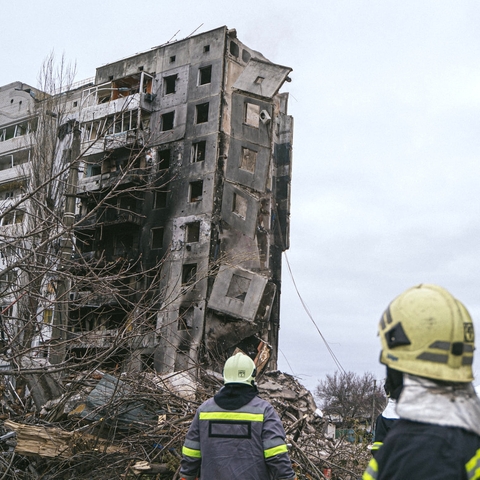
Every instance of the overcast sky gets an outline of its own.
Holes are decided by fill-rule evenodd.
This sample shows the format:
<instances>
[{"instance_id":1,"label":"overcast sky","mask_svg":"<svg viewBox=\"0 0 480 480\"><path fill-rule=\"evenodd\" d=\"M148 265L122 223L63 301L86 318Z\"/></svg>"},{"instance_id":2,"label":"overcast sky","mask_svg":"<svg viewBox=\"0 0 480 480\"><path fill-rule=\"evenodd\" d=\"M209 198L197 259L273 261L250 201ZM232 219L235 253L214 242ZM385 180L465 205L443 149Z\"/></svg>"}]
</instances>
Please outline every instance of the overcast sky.
<instances>
[{"instance_id":1,"label":"overcast sky","mask_svg":"<svg viewBox=\"0 0 480 480\"><path fill-rule=\"evenodd\" d=\"M381 380L384 369L378 364L379 342L375 328L384 309L395 296L416 283L437 283L449 289L470 311L480 333L480 180L480 1L400 0L307 0L177 1L115 0L70 2L46 0L3 3L0 19L0 86L17 80L35 86L42 61L52 51L77 65L77 80L93 77L98 66L147 50L175 38L181 40L196 30L197 34L223 25L237 29L239 39L276 63L292 67L291 81L282 90L290 92L289 113L295 117L291 222L291 247L287 254L298 290L343 368L360 374L370 370ZM311 390L328 373L333 374L337 368L301 304L284 262L279 369L295 375ZM480 384L479 358L473 366Z\"/></svg>"}]
</instances>

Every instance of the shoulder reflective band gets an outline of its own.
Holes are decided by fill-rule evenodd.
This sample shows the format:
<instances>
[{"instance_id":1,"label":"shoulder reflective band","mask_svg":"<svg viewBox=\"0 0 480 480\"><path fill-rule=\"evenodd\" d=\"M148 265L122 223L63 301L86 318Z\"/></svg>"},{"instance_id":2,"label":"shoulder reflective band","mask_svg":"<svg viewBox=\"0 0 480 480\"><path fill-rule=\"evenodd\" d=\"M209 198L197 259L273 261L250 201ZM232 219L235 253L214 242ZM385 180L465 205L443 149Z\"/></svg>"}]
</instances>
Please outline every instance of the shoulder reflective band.
<instances>
[{"instance_id":1,"label":"shoulder reflective band","mask_svg":"<svg viewBox=\"0 0 480 480\"><path fill-rule=\"evenodd\" d=\"M235 420L257 422L263 422L264 418L263 414L244 413L238 412L200 412L199 417L200 420Z\"/></svg>"},{"instance_id":2,"label":"shoulder reflective band","mask_svg":"<svg viewBox=\"0 0 480 480\"><path fill-rule=\"evenodd\" d=\"M465 467L466 467L467 475L468 480L476 480L480 479L480 449L478 449L475 454L467 463Z\"/></svg>"},{"instance_id":3,"label":"shoulder reflective band","mask_svg":"<svg viewBox=\"0 0 480 480\"><path fill-rule=\"evenodd\" d=\"M369 463L366 470L362 476L362 480L376 480L378 475L378 466L377 461L373 458L372 458Z\"/></svg>"},{"instance_id":4,"label":"shoulder reflective band","mask_svg":"<svg viewBox=\"0 0 480 480\"><path fill-rule=\"evenodd\" d=\"M371 448L372 451L377 451L383 444L383 442L379 442L378 440L378 442L374 442Z\"/></svg>"},{"instance_id":5,"label":"shoulder reflective band","mask_svg":"<svg viewBox=\"0 0 480 480\"><path fill-rule=\"evenodd\" d=\"M287 444L283 444L266 450L264 450L264 456L266 459L284 453L288 452Z\"/></svg>"},{"instance_id":6,"label":"shoulder reflective band","mask_svg":"<svg viewBox=\"0 0 480 480\"><path fill-rule=\"evenodd\" d=\"M182 451L182 453L186 456L196 458L201 458L201 451L199 450L190 449L190 448L183 446Z\"/></svg>"}]
</instances>

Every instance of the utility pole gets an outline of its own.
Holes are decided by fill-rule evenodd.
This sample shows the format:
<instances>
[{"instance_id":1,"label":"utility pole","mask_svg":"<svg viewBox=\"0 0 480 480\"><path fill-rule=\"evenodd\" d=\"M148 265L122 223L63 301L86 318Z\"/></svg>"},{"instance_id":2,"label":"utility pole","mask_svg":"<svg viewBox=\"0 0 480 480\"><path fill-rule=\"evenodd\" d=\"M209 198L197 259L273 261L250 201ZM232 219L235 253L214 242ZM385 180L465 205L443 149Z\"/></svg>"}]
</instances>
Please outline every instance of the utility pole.
<instances>
[{"instance_id":1,"label":"utility pole","mask_svg":"<svg viewBox=\"0 0 480 480\"><path fill-rule=\"evenodd\" d=\"M372 405L372 409L371 426L371 430L372 434L374 433L375 421L375 410L376 390L376 379L374 379L373 382L373 386Z\"/></svg>"}]
</instances>

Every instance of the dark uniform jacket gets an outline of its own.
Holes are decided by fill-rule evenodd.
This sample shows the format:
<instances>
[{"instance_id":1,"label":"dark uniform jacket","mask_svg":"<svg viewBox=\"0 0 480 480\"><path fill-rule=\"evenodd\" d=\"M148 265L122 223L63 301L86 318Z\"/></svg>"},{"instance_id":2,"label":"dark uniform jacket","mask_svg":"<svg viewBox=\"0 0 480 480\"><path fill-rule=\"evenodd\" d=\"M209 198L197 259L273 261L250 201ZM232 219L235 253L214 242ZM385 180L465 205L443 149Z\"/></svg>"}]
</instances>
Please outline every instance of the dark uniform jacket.
<instances>
[{"instance_id":1,"label":"dark uniform jacket","mask_svg":"<svg viewBox=\"0 0 480 480\"><path fill-rule=\"evenodd\" d=\"M371 460L362 478L364 480L474 480L480 479L480 437L476 434L457 427L451 427L415 422L399 419L390 430L379 450Z\"/></svg>"},{"instance_id":2,"label":"dark uniform jacket","mask_svg":"<svg viewBox=\"0 0 480 480\"><path fill-rule=\"evenodd\" d=\"M183 455L181 464L180 477L188 480L192 480L198 477L202 480L245 480L294 479L295 475L288 455L284 429L281 420L271 405L257 396L256 388L245 385L228 384L214 397L203 403L198 409L187 434L182 451Z\"/></svg>"}]
</instances>

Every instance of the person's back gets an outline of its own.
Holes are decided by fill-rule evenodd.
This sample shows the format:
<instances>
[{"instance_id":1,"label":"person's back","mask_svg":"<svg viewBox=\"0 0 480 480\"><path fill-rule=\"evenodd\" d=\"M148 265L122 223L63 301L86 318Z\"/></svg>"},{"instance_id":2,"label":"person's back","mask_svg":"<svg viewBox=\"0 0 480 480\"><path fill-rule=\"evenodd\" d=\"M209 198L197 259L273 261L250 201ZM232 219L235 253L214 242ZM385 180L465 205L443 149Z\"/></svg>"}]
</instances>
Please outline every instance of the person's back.
<instances>
[{"instance_id":1,"label":"person's back","mask_svg":"<svg viewBox=\"0 0 480 480\"><path fill-rule=\"evenodd\" d=\"M205 402L199 407L185 439L180 473L182 479L192 480L198 477L207 480L255 480L274 479L295 480L295 475L288 455L284 429L280 419L272 406L266 401L257 396L258 391L253 383L255 373L253 361L240 353L226 361L224 372L225 385L216 395Z\"/></svg>"},{"instance_id":2,"label":"person's back","mask_svg":"<svg viewBox=\"0 0 480 480\"><path fill-rule=\"evenodd\" d=\"M400 418L391 429L363 475L363 480L465 480L480 479L480 402L472 386L473 374L472 369L474 344L473 323L465 307L445 290L433 285L420 285L405 292L394 300L382 317L379 328L382 345L381 362L387 365L387 377L393 388L392 398L397 400L396 412Z\"/></svg>"}]
</instances>

